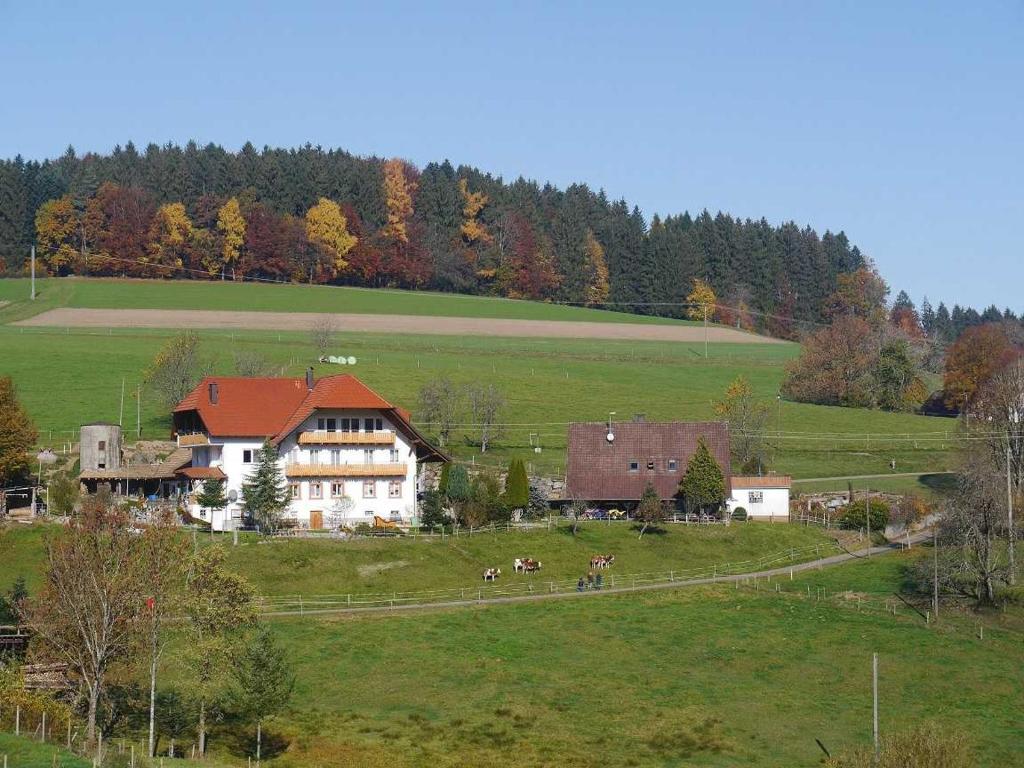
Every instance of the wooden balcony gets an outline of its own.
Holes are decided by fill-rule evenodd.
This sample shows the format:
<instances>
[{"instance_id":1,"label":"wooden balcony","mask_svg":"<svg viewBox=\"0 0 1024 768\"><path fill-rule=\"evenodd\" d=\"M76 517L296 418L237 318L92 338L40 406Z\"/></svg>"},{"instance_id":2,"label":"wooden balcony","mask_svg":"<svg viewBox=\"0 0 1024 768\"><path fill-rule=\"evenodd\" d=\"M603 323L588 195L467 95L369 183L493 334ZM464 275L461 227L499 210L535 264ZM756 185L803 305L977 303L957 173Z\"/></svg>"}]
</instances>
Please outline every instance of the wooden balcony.
<instances>
[{"instance_id":1,"label":"wooden balcony","mask_svg":"<svg viewBox=\"0 0 1024 768\"><path fill-rule=\"evenodd\" d=\"M308 464L288 463L285 468L286 476L292 478L334 478L338 477L349 478L399 477L404 478L407 472L407 465L399 463L369 464Z\"/></svg>"},{"instance_id":2,"label":"wooden balcony","mask_svg":"<svg viewBox=\"0 0 1024 768\"><path fill-rule=\"evenodd\" d=\"M299 433L298 438L298 445L392 445L395 441L394 431L386 430L366 432L313 430Z\"/></svg>"},{"instance_id":3,"label":"wooden balcony","mask_svg":"<svg viewBox=\"0 0 1024 768\"><path fill-rule=\"evenodd\" d=\"M177 438L177 445L180 447L193 447L210 445L209 435L201 433L195 433L193 434L179 434Z\"/></svg>"}]
</instances>

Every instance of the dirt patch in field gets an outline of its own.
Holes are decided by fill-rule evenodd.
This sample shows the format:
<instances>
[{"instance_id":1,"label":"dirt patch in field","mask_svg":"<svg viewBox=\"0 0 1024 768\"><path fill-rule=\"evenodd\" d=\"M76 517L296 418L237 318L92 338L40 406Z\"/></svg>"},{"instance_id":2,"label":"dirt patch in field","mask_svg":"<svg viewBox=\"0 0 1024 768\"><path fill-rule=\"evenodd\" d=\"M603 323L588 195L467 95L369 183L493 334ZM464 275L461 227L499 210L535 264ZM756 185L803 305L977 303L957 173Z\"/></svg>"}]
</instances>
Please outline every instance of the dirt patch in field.
<instances>
[{"instance_id":1,"label":"dirt patch in field","mask_svg":"<svg viewBox=\"0 0 1024 768\"><path fill-rule=\"evenodd\" d=\"M122 328L126 327L306 331L325 318L332 318L339 331L378 333L599 339L698 342L705 340L705 329L700 326L478 318L395 315L299 313L244 311L112 309L57 308L14 324L25 326ZM782 343L777 340L729 328L711 327L707 329L707 341L718 343Z\"/></svg>"},{"instance_id":2,"label":"dirt patch in field","mask_svg":"<svg viewBox=\"0 0 1024 768\"><path fill-rule=\"evenodd\" d=\"M380 563L358 566L358 575L362 578L367 578L376 576L388 570L396 568L401 568L410 564L406 561L393 561L389 562Z\"/></svg>"}]
</instances>

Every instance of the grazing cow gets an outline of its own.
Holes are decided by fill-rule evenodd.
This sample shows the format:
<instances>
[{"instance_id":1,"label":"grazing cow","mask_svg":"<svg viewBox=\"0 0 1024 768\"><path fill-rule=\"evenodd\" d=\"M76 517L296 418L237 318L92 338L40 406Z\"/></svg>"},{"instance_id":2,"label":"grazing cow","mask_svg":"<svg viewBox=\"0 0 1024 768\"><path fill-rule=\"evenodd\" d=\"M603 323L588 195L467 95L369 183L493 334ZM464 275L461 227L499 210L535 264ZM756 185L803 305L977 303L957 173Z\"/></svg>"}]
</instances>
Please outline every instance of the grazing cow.
<instances>
[{"instance_id":1,"label":"grazing cow","mask_svg":"<svg viewBox=\"0 0 1024 768\"><path fill-rule=\"evenodd\" d=\"M541 569L541 562L529 558L516 558L514 561L514 572L533 572Z\"/></svg>"},{"instance_id":2,"label":"grazing cow","mask_svg":"<svg viewBox=\"0 0 1024 768\"><path fill-rule=\"evenodd\" d=\"M602 569L610 567L615 562L615 555L594 555L591 560L591 569Z\"/></svg>"},{"instance_id":3,"label":"grazing cow","mask_svg":"<svg viewBox=\"0 0 1024 768\"><path fill-rule=\"evenodd\" d=\"M483 581L493 581L502 574L501 573L500 569L492 568L486 568L483 573Z\"/></svg>"}]
</instances>

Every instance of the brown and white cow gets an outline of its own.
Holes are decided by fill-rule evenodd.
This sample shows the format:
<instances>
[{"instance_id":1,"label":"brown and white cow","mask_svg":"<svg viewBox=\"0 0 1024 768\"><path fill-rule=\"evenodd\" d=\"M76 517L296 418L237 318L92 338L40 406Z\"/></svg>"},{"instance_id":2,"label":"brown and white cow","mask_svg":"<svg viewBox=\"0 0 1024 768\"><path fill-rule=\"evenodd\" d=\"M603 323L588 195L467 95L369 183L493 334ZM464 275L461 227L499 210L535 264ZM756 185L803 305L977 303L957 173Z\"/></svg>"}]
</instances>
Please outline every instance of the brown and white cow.
<instances>
[{"instance_id":1,"label":"brown and white cow","mask_svg":"<svg viewBox=\"0 0 1024 768\"><path fill-rule=\"evenodd\" d=\"M542 564L538 561L528 558L516 558L514 561L514 572L532 572L540 570Z\"/></svg>"},{"instance_id":2,"label":"brown and white cow","mask_svg":"<svg viewBox=\"0 0 1024 768\"><path fill-rule=\"evenodd\" d=\"M501 570L494 568L486 568L483 573L483 581L493 581L501 575Z\"/></svg>"},{"instance_id":3,"label":"brown and white cow","mask_svg":"<svg viewBox=\"0 0 1024 768\"><path fill-rule=\"evenodd\" d=\"M590 564L592 569L602 569L610 567L615 562L615 555L596 555L591 558Z\"/></svg>"}]
</instances>

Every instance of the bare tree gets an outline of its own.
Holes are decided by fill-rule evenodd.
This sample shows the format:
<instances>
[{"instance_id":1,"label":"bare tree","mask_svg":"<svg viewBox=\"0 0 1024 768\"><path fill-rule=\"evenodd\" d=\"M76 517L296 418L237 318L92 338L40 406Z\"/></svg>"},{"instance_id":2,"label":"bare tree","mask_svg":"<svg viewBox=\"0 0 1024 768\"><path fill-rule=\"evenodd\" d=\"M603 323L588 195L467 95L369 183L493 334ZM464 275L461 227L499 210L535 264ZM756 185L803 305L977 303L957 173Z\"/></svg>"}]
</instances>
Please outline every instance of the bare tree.
<instances>
[{"instance_id":1,"label":"bare tree","mask_svg":"<svg viewBox=\"0 0 1024 768\"><path fill-rule=\"evenodd\" d=\"M142 587L146 593L145 614L142 621L149 658L150 685L148 751L150 757L155 756L156 742L156 704L157 678L160 662L169 640L169 634L165 623L182 605L183 590L186 578L187 544L180 535L173 513L168 510L160 515L143 533L141 543L142 551L141 564Z\"/></svg>"},{"instance_id":2,"label":"bare tree","mask_svg":"<svg viewBox=\"0 0 1024 768\"><path fill-rule=\"evenodd\" d=\"M185 331L166 342L154 359L144 376L145 383L155 391L162 402L169 409L177 405L196 385L199 381L211 368L210 363L201 357L199 349L199 336L192 331Z\"/></svg>"},{"instance_id":3,"label":"bare tree","mask_svg":"<svg viewBox=\"0 0 1024 768\"><path fill-rule=\"evenodd\" d=\"M500 422L501 414L505 404L505 397L501 390L492 383L478 383L467 386L466 391L471 420L478 435L478 440L482 453L486 452L491 441L500 437L502 430Z\"/></svg>"},{"instance_id":4,"label":"bare tree","mask_svg":"<svg viewBox=\"0 0 1024 768\"><path fill-rule=\"evenodd\" d=\"M234 353L234 367L236 375L243 377L256 377L271 376L277 371L268 359L258 352L241 350Z\"/></svg>"},{"instance_id":5,"label":"bare tree","mask_svg":"<svg viewBox=\"0 0 1024 768\"><path fill-rule=\"evenodd\" d=\"M63 659L80 681L88 702L87 737L91 743L96 737L97 710L110 670L117 662L129 660L137 639L142 601L140 582L140 537L133 533L127 515L91 496L82 506L82 512L59 534L47 543L47 568L44 587L26 606L26 623L35 633L36 650L43 655Z\"/></svg>"},{"instance_id":6,"label":"bare tree","mask_svg":"<svg viewBox=\"0 0 1024 768\"><path fill-rule=\"evenodd\" d=\"M320 357L325 357L335 344L338 330L338 325L335 317L328 315L320 315L313 323L310 330L310 334L311 340Z\"/></svg>"},{"instance_id":7,"label":"bare tree","mask_svg":"<svg viewBox=\"0 0 1024 768\"><path fill-rule=\"evenodd\" d=\"M419 419L435 428L439 437L439 443L443 446L449 443L451 431L458 418L462 403L462 392L448 377L439 377L423 385L420 390L419 397Z\"/></svg>"}]
</instances>

